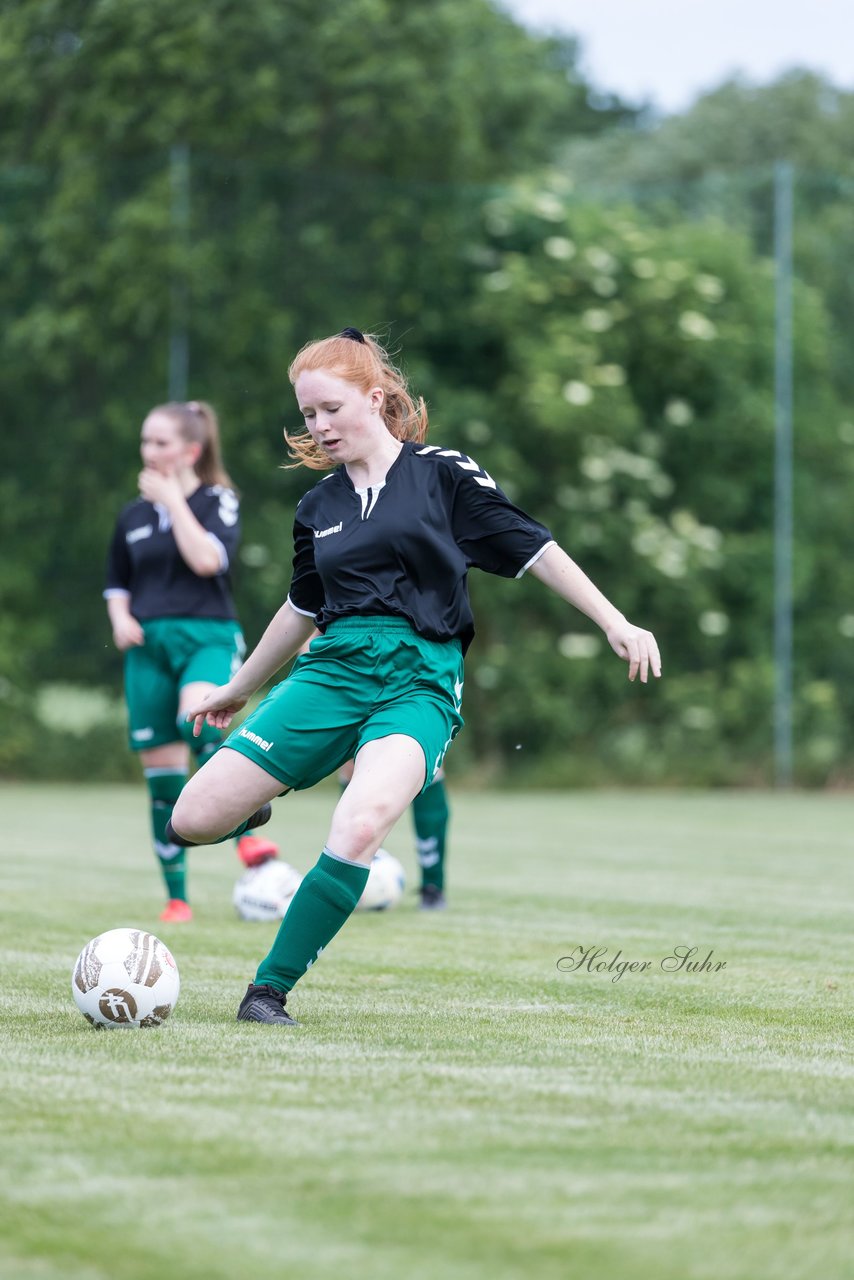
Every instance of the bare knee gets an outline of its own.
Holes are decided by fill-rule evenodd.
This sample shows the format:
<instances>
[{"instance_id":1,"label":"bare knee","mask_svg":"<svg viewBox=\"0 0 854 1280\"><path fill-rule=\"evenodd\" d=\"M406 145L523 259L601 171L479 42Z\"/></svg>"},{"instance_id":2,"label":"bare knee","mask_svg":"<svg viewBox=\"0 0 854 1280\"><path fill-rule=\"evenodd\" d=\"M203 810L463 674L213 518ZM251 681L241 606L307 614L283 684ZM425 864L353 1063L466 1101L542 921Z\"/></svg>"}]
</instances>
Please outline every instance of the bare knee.
<instances>
[{"instance_id":1,"label":"bare knee","mask_svg":"<svg viewBox=\"0 0 854 1280\"><path fill-rule=\"evenodd\" d=\"M330 834L330 849L341 856L356 861L369 862L387 834L397 817L397 807L382 801L364 802L351 810L336 813Z\"/></svg>"},{"instance_id":2,"label":"bare knee","mask_svg":"<svg viewBox=\"0 0 854 1280\"><path fill-rule=\"evenodd\" d=\"M171 819L174 830L185 839L195 844L203 844L218 839L228 831L215 829L209 818L205 820L204 807L196 802L193 797L187 795L188 788L185 788L174 807Z\"/></svg>"},{"instance_id":3,"label":"bare knee","mask_svg":"<svg viewBox=\"0 0 854 1280\"><path fill-rule=\"evenodd\" d=\"M238 814L236 818L231 812L225 812L198 773L186 784L174 806L171 820L176 833L195 844L203 844L218 840L232 830L244 814Z\"/></svg>"}]
</instances>

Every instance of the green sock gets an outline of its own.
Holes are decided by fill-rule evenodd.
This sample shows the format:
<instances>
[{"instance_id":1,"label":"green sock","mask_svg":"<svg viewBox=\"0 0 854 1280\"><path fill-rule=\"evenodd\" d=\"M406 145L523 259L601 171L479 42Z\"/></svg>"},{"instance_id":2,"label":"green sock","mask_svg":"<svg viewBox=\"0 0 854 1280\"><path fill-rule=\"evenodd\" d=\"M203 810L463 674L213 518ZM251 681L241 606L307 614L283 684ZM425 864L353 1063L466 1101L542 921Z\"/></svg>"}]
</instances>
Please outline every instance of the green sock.
<instances>
[{"instance_id":1,"label":"green sock","mask_svg":"<svg viewBox=\"0 0 854 1280\"><path fill-rule=\"evenodd\" d=\"M352 913L363 891L368 875L368 866L341 859L324 850L315 866L305 876L290 905L269 954L258 968L255 984L268 984L287 992L312 965Z\"/></svg>"},{"instance_id":2,"label":"green sock","mask_svg":"<svg viewBox=\"0 0 854 1280\"><path fill-rule=\"evenodd\" d=\"M422 887L431 885L443 890L447 830L449 818L449 809L444 781L439 778L413 800L411 808L416 835L417 856L421 870Z\"/></svg>"},{"instance_id":3,"label":"green sock","mask_svg":"<svg viewBox=\"0 0 854 1280\"><path fill-rule=\"evenodd\" d=\"M186 853L185 849L168 841L166 837L166 824L171 817L174 806L187 780L187 772L166 768L148 768L144 770L151 801L151 819L154 849L159 862L169 898L187 901L186 880Z\"/></svg>"}]
</instances>

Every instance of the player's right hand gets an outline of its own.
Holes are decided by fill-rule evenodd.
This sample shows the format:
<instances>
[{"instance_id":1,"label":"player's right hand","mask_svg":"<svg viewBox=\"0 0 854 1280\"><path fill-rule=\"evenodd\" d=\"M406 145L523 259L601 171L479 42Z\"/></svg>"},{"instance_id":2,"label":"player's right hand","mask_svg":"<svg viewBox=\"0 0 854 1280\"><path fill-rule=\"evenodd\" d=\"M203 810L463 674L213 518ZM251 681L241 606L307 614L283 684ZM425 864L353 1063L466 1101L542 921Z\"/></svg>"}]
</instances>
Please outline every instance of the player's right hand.
<instances>
[{"instance_id":1,"label":"player's right hand","mask_svg":"<svg viewBox=\"0 0 854 1280\"><path fill-rule=\"evenodd\" d=\"M113 639L117 649L122 652L130 648L145 645L143 628L135 617L129 616L115 623L113 630Z\"/></svg>"},{"instance_id":2,"label":"player's right hand","mask_svg":"<svg viewBox=\"0 0 854 1280\"><path fill-rule=\"evenodd\" d=\"M229 683L212 690L203 697L195 707L189 708L186 713L186 721L193 721L193 736L198 738L205 723L220 730L227 728L236 713L243 708L248 700L248 696L237 694L230 683Z\"/></svg>"}]
</instances>

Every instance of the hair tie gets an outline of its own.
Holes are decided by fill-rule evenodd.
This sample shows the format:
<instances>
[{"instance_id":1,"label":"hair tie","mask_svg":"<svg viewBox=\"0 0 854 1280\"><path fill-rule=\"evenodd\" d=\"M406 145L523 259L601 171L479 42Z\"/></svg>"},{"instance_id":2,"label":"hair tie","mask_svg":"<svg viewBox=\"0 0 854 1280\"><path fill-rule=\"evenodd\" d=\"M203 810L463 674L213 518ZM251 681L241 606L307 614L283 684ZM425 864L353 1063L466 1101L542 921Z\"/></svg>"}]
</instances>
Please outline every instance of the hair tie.
<instances>
[{"instance_id":1,"label":"hair tie","mask_svg":"<svg viewBox=\"0 0 854 1280\"><path fill-rule=\"evenodd\" d=\"M363 344L365 343L365 337L363 333L354 327L349 327L342 330L340 336Z\"/></svg>"},{"instance_id":2,"label":"hair tie","mask_svg":"<svg viewBox=\"0 0 854 1280\"><path fill-rule=\"evenodd\" d=\"M194 412L201 412L201 407L198 401L191 401L186 403L186 407L190 410Z\"/></svg>"}]
</instances>

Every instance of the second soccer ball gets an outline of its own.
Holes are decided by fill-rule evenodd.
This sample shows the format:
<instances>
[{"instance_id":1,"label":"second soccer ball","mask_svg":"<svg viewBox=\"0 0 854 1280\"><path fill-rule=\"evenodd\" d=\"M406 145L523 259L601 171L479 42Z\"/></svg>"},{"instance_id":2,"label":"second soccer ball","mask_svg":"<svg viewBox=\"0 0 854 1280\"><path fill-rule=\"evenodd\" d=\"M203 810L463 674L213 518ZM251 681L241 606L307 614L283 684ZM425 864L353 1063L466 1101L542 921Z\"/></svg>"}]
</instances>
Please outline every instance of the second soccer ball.
<instances>
[{"instance_id":1,"label":"second soccer ball","mask_svg":"<svg viewBox=\"0 0 854 1280\"><path fill-rule=\"evenodd\" d=\"M239 916L246 921L271 921L283 918L302 880L302 876L293 866L278 858L274 858L246 871L236 882L233 893L233 902Z\"/></svg>"},{"instance_id":2,"label":"second soccer ball","mask_svg":"<svg viewBox=\"0 0 854 1280\"><path fill-rule=\"evenodd\" d=\"M385 910L396 906L401 902L405 887L405 875L403 867L397 858L381 847L374 856L369 869L369 875L362 896L357 905L357 910Z\"/></svg>"}]
</instances>

